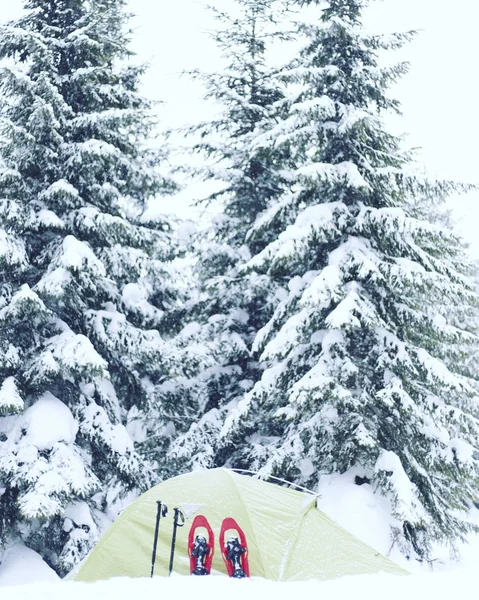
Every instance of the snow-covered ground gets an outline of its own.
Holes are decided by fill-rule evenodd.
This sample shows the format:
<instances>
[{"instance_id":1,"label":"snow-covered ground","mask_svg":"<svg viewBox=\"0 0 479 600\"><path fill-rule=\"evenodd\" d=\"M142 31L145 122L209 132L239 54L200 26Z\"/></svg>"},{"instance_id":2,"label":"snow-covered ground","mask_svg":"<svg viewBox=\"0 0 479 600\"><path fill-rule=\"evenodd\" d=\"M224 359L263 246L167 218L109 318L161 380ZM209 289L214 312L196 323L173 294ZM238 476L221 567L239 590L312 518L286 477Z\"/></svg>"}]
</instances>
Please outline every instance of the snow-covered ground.
<instances>
[{"instance_id":1,"label":"snow-covered ground","mask_svg":"<svg viewBox=\"0 0 479 600\"><path fill-rule=\"evenodd\" d=\"M224 577L195 578L174 576L169 579L160 577L153 579L119 579L91 584L67 582L55 583L40 583L14 587L5 587L1 589L1 597L6 600L98 600L129 600L133 598L201 598L237 600L261 600L266 597L279 599L291 597L307 599L341 600L350 598L356 600L395 600L431 598L435 600L445 600L471 593L473 598L477 585L477 574L473 571L459 573L425 574L408 576L374 575L351 577L324 582L313 581L294 583L276 583L260 579L244 580L230 580Z\"/></svg>"}]
</instances>

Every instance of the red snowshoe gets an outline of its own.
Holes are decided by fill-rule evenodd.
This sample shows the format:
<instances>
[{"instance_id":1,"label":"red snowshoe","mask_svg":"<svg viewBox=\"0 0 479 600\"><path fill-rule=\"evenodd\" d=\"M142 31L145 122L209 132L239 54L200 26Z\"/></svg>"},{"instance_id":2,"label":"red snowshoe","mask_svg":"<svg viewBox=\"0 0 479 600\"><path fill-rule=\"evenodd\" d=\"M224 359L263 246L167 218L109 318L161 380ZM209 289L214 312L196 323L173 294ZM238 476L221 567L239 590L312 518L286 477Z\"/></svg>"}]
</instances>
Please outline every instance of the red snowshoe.
<instances>
[{"instance_id":1,"label":"red snowshoe","mask_svg":"<svg viewBox=\"0 0 479 600\"><path fill-rule=\"evenodd\" d=\"M222 524L220 536L220 543L222 550L222 556L227 569L228 575L233 578L241 578L250 577L248 557L248 549L245 534L233 518L225 518ZM226 540L226 533L230 534Z\"/></svg>"},{"instance_id":2,"label":"red snowshoe","mask_svg":"<svg viewBox=\"0 0 479 600\"><path fill-rule=\"evenodd\" d=\"M190 559L190 574L198 576L210 575L214 552L214 534L207 519L202 514L195 517L190 530L188 541L188 552ZM196 535L196 530L200 528L207 529L208 540L200 533Z\"/></svg>"}]
</instances>

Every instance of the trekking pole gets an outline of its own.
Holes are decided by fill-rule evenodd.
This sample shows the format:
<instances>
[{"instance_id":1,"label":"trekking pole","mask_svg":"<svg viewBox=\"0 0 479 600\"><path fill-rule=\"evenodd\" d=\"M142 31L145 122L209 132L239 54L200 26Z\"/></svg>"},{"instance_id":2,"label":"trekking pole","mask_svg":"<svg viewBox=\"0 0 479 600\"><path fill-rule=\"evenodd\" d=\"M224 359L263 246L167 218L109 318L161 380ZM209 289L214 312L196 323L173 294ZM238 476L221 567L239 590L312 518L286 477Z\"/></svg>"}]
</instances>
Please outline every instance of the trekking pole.
<instances>
[{"instance_id":1,"label":"trekking pole","mask_svg":"<svg viewBox=\"0 0 479 600\"><path fill-rule=\"evenodd\" d=\"M176 508L175 509L173 530L172 541L170 558L169 571L169 577L173 569L174 553L175 551L177 527L183 527L185 523L185 519L184 515L180 509Z\"/></svg>"},{"instance_id":2,"label":"trekking pole","mask_svg":"<svg viewBox=\"0 0 479 600\"><path fill-rule=\"evenodd\" d=\"M167 505L162 503L162 501L157 501L157 512L156 521L155 534L153 548L152 559L151 572L150 577L153 577L156 559L159 530L161 516L166 517L168 513Z\"/></svg>"}]
</instances>

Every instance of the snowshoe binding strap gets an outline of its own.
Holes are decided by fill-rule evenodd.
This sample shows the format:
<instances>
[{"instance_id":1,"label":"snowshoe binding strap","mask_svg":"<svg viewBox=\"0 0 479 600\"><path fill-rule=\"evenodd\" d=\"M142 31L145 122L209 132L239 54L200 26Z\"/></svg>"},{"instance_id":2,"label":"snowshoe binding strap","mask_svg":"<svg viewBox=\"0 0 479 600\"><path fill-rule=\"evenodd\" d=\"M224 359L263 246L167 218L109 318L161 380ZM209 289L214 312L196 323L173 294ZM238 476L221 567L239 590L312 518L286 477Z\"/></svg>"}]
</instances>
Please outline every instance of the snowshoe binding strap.
<instances>
[{"instance_id":1,"label":"snowshoe binding strap","mask_svg":"<svg viewBox=\"0 0 479 600\"><path fill-rule=\"evenodd\" d=\"M188 552L190 559L190 574L198 576L210 575L214 551L214 534L208 521L203 515L198 515L194 520L190 529L188 540ZM195 535L199 527L207 530L208 539L202 534Z\"/></svg>"},{"instance_id":2,"label":"snowshoe binding strap","mask_svg":"<svg viewBox=\"0 0 479 600\"><path fill-rule=\"evenodd\" d=\"M246 541L246 537L243 531L234 519L229 517L223 520L220 536L220 542L222 549L222 554L227 570L229 576L233 578L241 578L250 577L248 555L248 549ZM227 540L225 539L227 532L230 532ZM231 532L237 532L236 535L232 535Z\"/></svg>"}]
</instances>

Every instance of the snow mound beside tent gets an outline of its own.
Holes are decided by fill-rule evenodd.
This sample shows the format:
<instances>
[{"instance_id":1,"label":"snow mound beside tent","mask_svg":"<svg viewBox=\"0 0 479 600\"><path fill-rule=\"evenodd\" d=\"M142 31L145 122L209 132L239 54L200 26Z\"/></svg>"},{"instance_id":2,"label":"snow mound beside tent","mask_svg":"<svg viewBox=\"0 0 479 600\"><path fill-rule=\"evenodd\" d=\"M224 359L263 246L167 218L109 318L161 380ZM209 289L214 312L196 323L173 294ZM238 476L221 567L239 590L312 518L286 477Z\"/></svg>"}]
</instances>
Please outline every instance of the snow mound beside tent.
<instances>
[{"instance_id":1,"label":"snow mound beside tent","mask_svg":"<svg viewBox=\"0 0 479 600\"><path fill-rule=\"evenodd\" d=\"M39 554L21 544L17 544L9 548L3 555L0 565L0 586L1 590L0 597L13 600L16 596L16 592L9 586L14 586L24 584L37 584L47 582L57 582L61 581L57 574L43 561ZM8 586L8 593L3 592L6 588L2 586ZM31 591L34 586L27 586Z\"/></svg>"}]
</instances>

